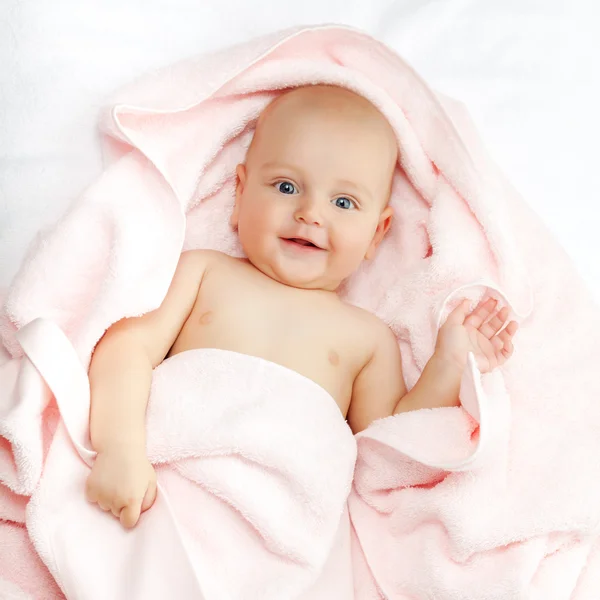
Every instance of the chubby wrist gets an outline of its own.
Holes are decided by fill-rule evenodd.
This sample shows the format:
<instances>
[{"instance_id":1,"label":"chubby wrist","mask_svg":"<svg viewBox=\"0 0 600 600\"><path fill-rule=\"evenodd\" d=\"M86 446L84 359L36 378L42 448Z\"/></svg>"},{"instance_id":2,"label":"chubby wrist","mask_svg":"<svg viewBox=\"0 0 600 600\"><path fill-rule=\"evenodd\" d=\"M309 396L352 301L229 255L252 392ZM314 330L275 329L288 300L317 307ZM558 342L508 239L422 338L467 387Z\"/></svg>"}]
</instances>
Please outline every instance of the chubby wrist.
<instances>
[{"instance_id":1,"label":"chubby wrist","mask_svg":"<svg viewBox=\"0 0 600 600\"><path fill-rule=\"evenodd\" d=\"M397 404L393 414L414 410L460 406L459 394L462 376L464 369L460 362L438 354L434 353L425 366L419 379L413 387Z\"/></svg>"},{"instance_id":2,"label":"chubby wrist","mask_svg":"<svg viewBox=\"0 0 600 600\"><path fill-rule=\"evenodd\" d=\"M145 452L146 448L146 442L144 433L137 433L126 435L115 435L103 437L92 438L91 440L93 449L98 453L117 452L122 452L129 453L139 451Z\"/></svg>"},{"instance_id":3,"label":"chubby wrist","mask_svg":"<svg viewBox=\"0 0 600 600\"><path fill-rule=\"evenodd\" d=\"M432 406L455 406L459 404L459 399L458 399L464 366L459 361L434 353L426 365L421 377L422 383L428 391L429 400L428 401Z\"/></svg>"},{"instance_id":4,"label":"chubby wrist","mask_svg":"<svg viewBox=\"0 0 600 600\"><path fill-rule=\"evenodd\" d=\"M464 371L467 366L468 359L466 354L464 357L452 356L448 355L437 350L436 349L428 362L432 364L437 371L441 374L452 378L457 377L461 378Z\"/></svg>"}]
</instances>

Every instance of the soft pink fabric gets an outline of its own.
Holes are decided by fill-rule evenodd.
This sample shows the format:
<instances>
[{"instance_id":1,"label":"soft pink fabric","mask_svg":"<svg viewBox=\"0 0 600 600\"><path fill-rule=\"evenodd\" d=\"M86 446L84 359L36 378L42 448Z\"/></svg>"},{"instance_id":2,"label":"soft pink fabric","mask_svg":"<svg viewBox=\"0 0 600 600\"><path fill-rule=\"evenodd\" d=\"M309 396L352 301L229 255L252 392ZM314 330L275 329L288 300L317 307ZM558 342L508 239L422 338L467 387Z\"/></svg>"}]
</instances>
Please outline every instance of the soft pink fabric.
<instances>
[{"instance_id":1,"label":"soft pink fabric","mask_svg":"<svg viewBox=\"0 0 600 600\"><path fill-rule=\"evenodd\" d=\"M6 521L0 519L0 599L5 600L58 600L64 597L47 568L33 548L31 540L24 525Z\"/></svg>"},{"instance_id":2,"label":"soft pink fabric","mask_svg":"<svg viewBox=\"0 0 600 600\"><path fill-rule=\"evenodd\" d=\"M9 291L0 325L2 342L14 358L0 367L0 482L28 498L26 524L35 548L66 594L78 598L162 598L212 598L501 599L591 599L600 597L600 384L598 380L600 312L563 250L490 160L461 104L433 92L397 55L362 32L334 25L287 30L211 55L191 59L147 75L118 92L100 121L106 170L50 232L38 237ZM253 357L191 352L157 368L149 413L149 430L164 446L148 446L162 482L157 502L131 534L83 500L83 483L93 457L87 438L89 395L85 373L94 345L113 321L155 309L164 297L182 249L213 248L240 256L241 250L227 223L234 197L234 165L243 160L257 115L283 88L319 82L339 84L363 94L381 109L396 131L401 156L392 194L396 220L375 261L366 264L345 286L345 298L378 314L398 334L407 386L412 387L433 350L438 326L458 300L491 294L509 305L520 325L513 359L501 369L481 377L471 356L461 384L461 407L418 411L380 420L349 441L326 393L304 378L264 361L264 398L244 406L239 393L245 383L231 374L253 366ZM197 385L212 385L210 397L225 397L224 419L193 396ZM306 397L306 412L284 419L279 411L297 402ZM176 412L160 401L170 388L182 399ZM358 451L353 489L342 499L356 447ZM61 419L55 432L46 407L55 398ZM207 375L225 363L230 387ZM319 442L310 428L328 429ZM195 380L194 370L207 368L205 379ZM265 422L265 438L251 437ZM235 487L246 476L253 487ZM215 424L207 438L196 434ZM214 455L224 451L223 469ZM308 459L321 447L321 460ZM266 490L279 489L278 502ZM245 411L252 427L243 429Z\"/></svg>"}]
</instances>

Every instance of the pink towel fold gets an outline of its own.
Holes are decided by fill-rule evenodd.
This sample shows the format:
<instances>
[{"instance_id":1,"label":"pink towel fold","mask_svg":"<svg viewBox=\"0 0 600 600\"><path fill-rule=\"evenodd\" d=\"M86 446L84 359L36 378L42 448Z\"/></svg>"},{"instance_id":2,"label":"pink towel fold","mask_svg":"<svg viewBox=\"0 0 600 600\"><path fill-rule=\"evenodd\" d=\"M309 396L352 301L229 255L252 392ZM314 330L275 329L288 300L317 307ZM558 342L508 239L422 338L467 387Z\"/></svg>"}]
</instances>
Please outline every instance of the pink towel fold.
<instances>
[{"instance_id":1,"label":"pink towel fold","mask_svg":"<svg viewBox=\"0 0 600 600\"><path fill-rule=\"evenodd\" d=\"M24 521L36 550L68 598L159 598L161 591L177 598L212 598L499 599L590 600L600 598L600 383L595 373L600 360L600 312L565 253L487 155L462 104L434 92L400 57L363 32L335 25L291 29L149 73L117 93L100 119L106 170L51 230L37 238L7 294L0 322L1 340L13 359L0 365L0 510L0 518L24 519L13 494L30 499ZM508 306L520 326L512 359L503 369L481 376L471 356L461 384L461 407L415 411L377 421L356 437L357 458L353 486L342 500L343 476L331 497L323 478L328 466L295 462L284 439L271 438L273 456L250 437L241 454L261 457L244 475L278 489L271 462L279 455L287 460L277 464L287 483L278 505L301 517L268 520L260 511L261 487L255 495L227 486L207 448L189 447L191 464L174 455L161 468L162 493L140 528L126 537L114 522L85 504L82 485L91 459L87 430L89 399L85 374L95 344L113 321L157 308L163 299L182 249L211 248L241 256L241 249L227 222L234 199L234 166L244 158L257 116L284 88L315 83L339 84L364 95L384 113L397 134L400 156L391 198L397 218L375 261L364 265L343 290L347 299L376 313L391 326L399 340L407 386L412 388L432 352L438 326L458 300L492 295ZM288 374L293 390L313 399L312 415L331 401L296 374ZM191 509L192 485L199 485L214 521L207 524ZM8 560L25 565L25 554L0 559L0 577L24 588ZM210 549L226 557L217 532L224 531L232 553L224 573L211 563ZM247 525L252 524L257 551L236 562L236 541L248 541ZM323 453L333 468L353 461L352 450ZM251 426L278 422L276 401ZM152 459L156 461L175 444L177 428ZM331 440L345 439L337 422L330 420ZM322 514L325 530L310 529L315 514ZM114 552L114 567L107 571L99 559ZM168 569L160 566L166 549L173 549ZM167 361L155 374L156 378L176 367ZM286 581L278 597L268 582ZM195 417L187 407L178 428ZM135 562L141 548L148 564ZM277 557L261 563L270 548Z\"/></svg>"}]
</instances>

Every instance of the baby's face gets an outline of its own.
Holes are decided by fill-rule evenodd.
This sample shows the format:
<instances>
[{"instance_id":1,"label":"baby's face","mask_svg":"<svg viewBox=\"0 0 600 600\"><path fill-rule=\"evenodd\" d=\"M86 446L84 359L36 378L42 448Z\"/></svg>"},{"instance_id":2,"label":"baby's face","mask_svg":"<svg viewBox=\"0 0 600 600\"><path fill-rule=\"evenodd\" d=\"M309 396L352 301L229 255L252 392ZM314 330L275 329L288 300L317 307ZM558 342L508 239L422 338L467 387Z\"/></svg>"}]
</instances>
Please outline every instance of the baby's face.
<instances>
[{"instance_id":1,"label":"baby's face","mask_svg":"<svg viewBox=\"0 0 600 600\"><path fill-rule=\"evenodd\" d=\"M301 88L282 97L268 111L259 125L244 165L237 165L238 183L232 223L237 228L242 246L251 263L273 279L297 288L336 290L341 282L355 271L365 257L370 259L390 224L392 212L387 205L393 173L397 158L396 141L386 120L362 98L358 99L346 91L318 86L310 89Z\"/></svg>"}]
</instances>

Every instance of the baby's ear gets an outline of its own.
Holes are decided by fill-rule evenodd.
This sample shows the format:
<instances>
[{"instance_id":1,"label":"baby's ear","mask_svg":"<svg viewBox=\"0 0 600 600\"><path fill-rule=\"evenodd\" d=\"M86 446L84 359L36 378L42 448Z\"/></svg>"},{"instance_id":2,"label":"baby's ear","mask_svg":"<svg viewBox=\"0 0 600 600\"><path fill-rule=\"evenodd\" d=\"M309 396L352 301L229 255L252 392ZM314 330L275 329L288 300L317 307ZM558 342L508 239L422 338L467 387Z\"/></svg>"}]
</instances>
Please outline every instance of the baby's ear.
<instances>
[{"instance_id":1,"label":"baby's ear","mask_svg":"<svg viewBox=\"0 0 600 600\"><path fill-rule=\"evenodd\" d=\"M393 217L393 210L391 206L387 206L382 212L373 238L365 254L365 259L370 260L374 258L377 249L390 227Z\"/></svg>"},{"instance_id":2,"label":"baby's ear","mask_svg":"<svg viewBox=\"0 0 600 600\"><path fill-rule=\"evenodd\" d=\"M241 197L242 197L246 180L246 166L243 164L238 164L236 168L236 173L237 179L236 184L235 201L234 208L230 218L230 224L233 229L237 230L239 218L239 209Z\"/></svg>"}]
</instances>

